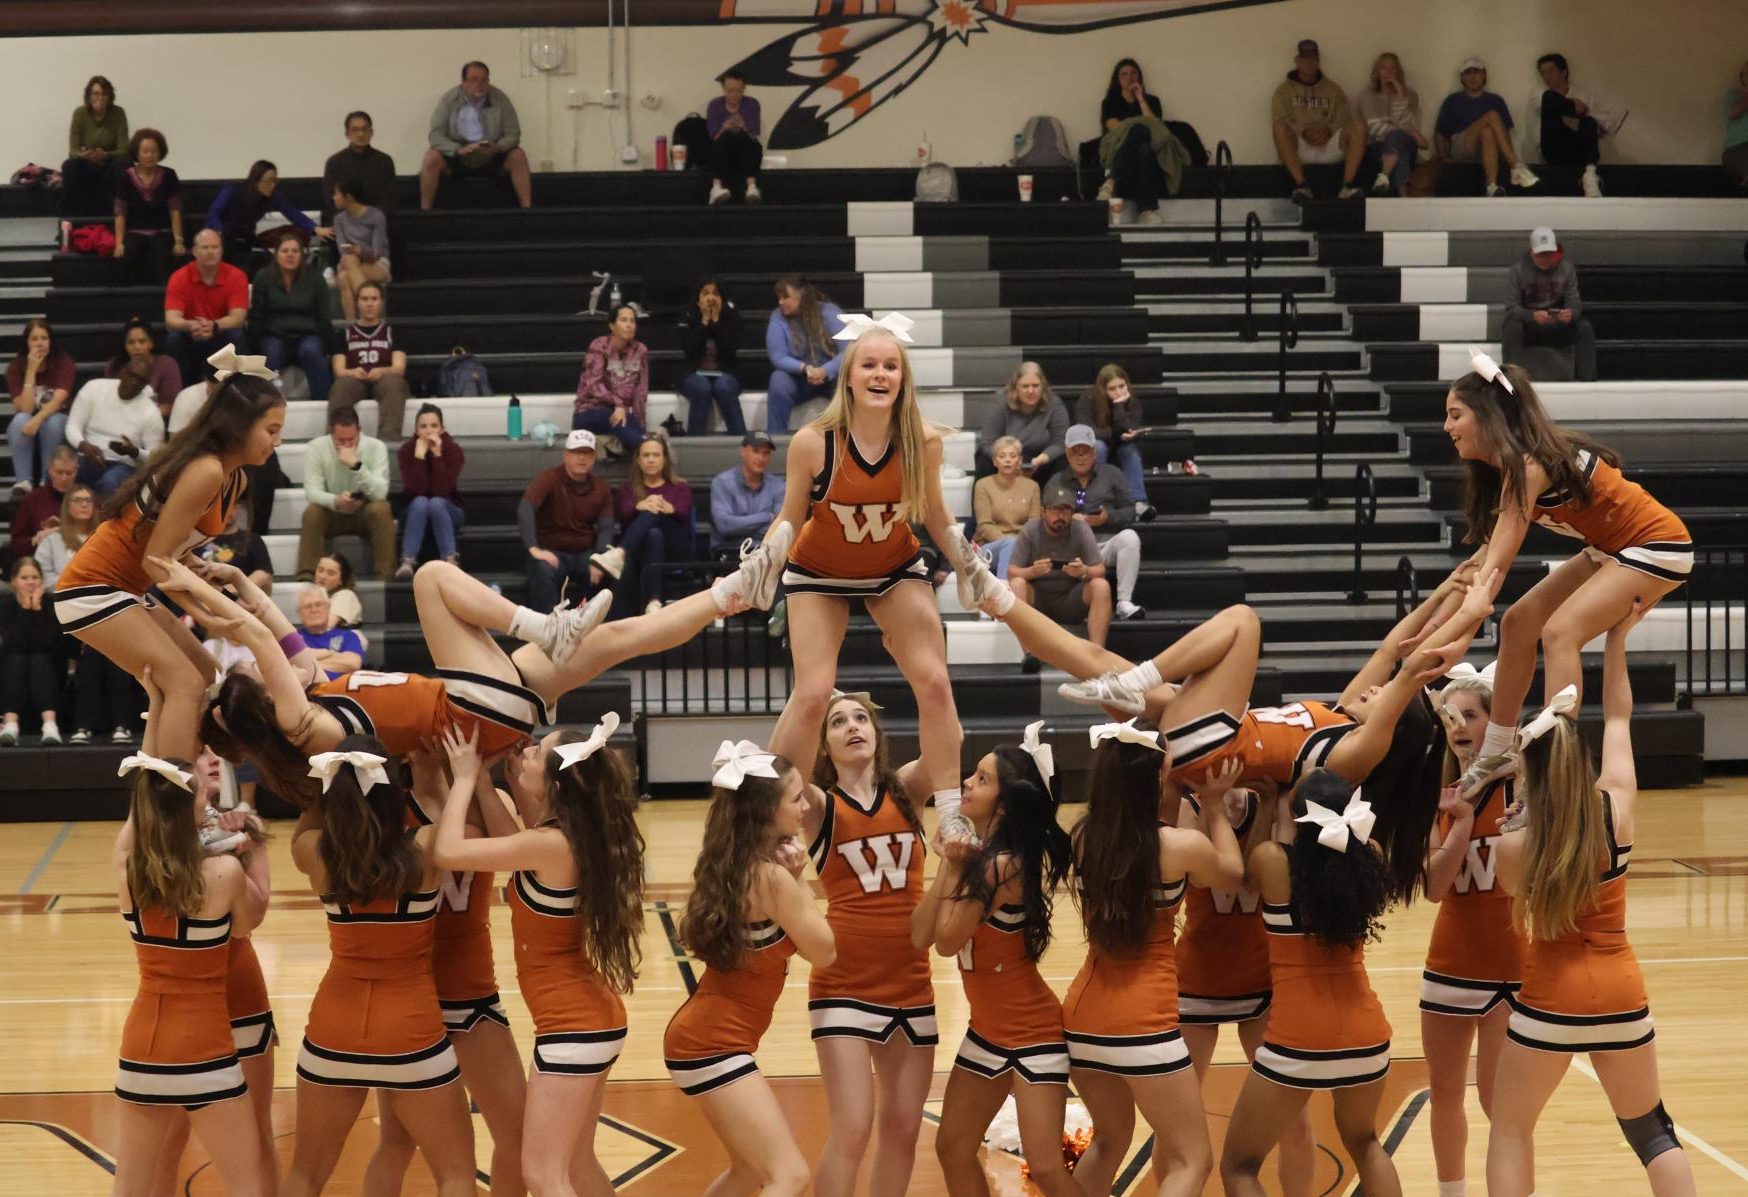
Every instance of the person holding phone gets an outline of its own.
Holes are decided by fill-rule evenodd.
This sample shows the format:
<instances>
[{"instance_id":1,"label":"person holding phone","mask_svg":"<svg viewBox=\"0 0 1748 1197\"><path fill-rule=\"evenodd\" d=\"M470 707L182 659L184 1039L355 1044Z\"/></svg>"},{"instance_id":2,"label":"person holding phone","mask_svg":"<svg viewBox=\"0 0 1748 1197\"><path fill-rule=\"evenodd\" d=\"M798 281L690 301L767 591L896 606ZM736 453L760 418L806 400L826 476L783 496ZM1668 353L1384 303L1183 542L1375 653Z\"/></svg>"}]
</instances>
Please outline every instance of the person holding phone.
<instances>
[{"instance_id":1,"label":"person holding phone","mask_svg":"<svg viewBox=\"0 0 1748 1197\"><path fill-rule=\"evenodd\" d=\"M81 456L76 479L92 487L103 500L108 498L164 439L163 422L148 384L150 365L136 358L123 367L117 378L94 379L83 385L73 402L66 425L67 440Z\"/></svg>"},{"instance_id":2,"label":"person holding phone","mask_svg":"<svg viewBox=\"0 0 1748 1197\"><path fill-rule=\"evenodd\" d=\"M359 184L347 178L334 182L331 198L336 210L332 230L339 256L335 269L343 312L349 321L359 318L358 292L366 283L385 284L390 280L389 245L386 219L380 209L366 204L359 194Z\"/></svg>"},{"instance_id":3,"label":"person holding phone","mask_svg":"<svg viewBox=\"0 0 1748 1197\"><path fill-rule=\"evenodd\" d=\"M1017 536L1007 566L1007 581L1018 601L1032 606L1060 624L1086 623L1088 641L1103 648L1113 613L1112 592L1097 542L1087 521L1074 519L1076 501L1073 489L1065 481L1054 481L1044 490L1042 513L1024 525ZM1039 671L1037 659L1028 655L1022 667L1028 673Z\"/></svg>"}]
</instances>

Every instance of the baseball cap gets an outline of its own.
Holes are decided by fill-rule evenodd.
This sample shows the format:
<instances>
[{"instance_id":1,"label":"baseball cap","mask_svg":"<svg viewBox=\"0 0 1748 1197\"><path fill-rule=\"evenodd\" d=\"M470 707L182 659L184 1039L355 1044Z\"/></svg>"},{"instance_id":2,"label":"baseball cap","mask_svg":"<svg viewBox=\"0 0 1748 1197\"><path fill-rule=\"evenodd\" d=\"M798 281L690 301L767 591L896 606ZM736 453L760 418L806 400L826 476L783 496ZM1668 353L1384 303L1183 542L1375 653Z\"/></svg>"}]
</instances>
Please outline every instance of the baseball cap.
<instances>
[{"instance_id":1,"label":"baseball cap","mask_svg":"<svg viewBox=\"0 0 1748 1197\"><path fill-rule=\"evenodd\" d=\"M1301 56L1316 57L1321 56L1318 44L1315 40L1307 38L1299 41L1297 45L1297 54Z\"/></svg>"},{"instance_id":2,"label":"baseball cap","mask_svg":"<svg viewBox=\"0 0 1748 1197\"><path fill-rule=\"evenodd\" d=\"M1530 249L1532 253L1557 252L1559 248L1558 241L1554 231L1549 227L1543 226L1534 229L1530 235Z\"/></svg>"},{"instance_id":3,"label":"baseball cap","mask_svg":"<svg viewBox=\"0 0 1748 1197\"><path fill-rule=\"evenodd\" d=\"M1463 63L1459 70L1459 74L1472 70L1479 70L1485 72L1487 69L1486 64L1480 56L1469 56Z\"/></svg>"},{"instance_id":4,"label":"baseball cap","mask_svg":"<svg viewBox=\"0 0 1748 1197\"><path fill-rule=\"evenodd\" d=\"M1042 507L1049 509L1064 507L1074 507L1078 505L1075 491L1064 481L1058 479L1050 482L1045 489L1042 499Z\"/></svg>"},{"instance_id":5,"label":"baseball cap","mask_svg":"<svg viewBox=\"0 0 1748 1197\"><path fill-rule=\"evenodd\" d=\"M771 437L764 431L754 430L744 434L741 443L742 447L774 448L774 443Z\"/></svg>"},{"instance_id":6,"label":"baseball cap","mask_svg":"<svg viewBox=\"0 0 1748 1197\"><path fill-rule=\"evenodd\" d=\"M1086 424L1076 424L1071 426L1066 430L1064 443L1066 447L1089 446L1097 446L1098 438L1094 429Z\"/></svg>"},{"instance_id":7,"label":"baseball cap","mask_svg":"<svg viewBox=\"0 0 1748 1197\"><path fill-rule=\"evenodd\" d=\"M564 447L566 451L578 451L582 450L595 451L597 448L596 435L588 429L574 429L569 432L566 438Z\"/></svg>"}]
</instances>

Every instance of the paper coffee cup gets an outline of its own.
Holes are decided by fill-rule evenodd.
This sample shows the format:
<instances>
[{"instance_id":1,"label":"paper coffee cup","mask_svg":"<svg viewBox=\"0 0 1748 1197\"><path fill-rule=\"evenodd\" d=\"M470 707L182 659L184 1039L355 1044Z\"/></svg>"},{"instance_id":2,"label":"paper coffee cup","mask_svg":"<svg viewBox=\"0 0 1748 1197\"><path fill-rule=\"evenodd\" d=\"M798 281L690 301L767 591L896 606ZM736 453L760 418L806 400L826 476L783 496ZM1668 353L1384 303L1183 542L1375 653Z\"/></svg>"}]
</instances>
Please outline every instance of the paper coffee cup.
<instances>
[{"instance_id":1,"label":"paper coffee cup","mask_svg":"<svg viewBox=\"0 0 1748 1197\"><path fill-rule=\"evenodd\" d=\"M1018 194L1021 202L1029 202L1033 199L1034 181L1032 174L1020 174L1018 178Z\"/></svg>"},{"instance_id":2,"label":"paper coffee cup","mask_svg":"<svg viewBox=\"0 0 1748 1197\"><path fill-rule=\"evenodd\" d=\"M1110 219L1115 222L1120 220L1125 209L1125 201L1122 197L1111 196L1108 201Z\"/></svg>"},{"instance_id":3,"label":"paper coffee cup","mask_svg":"<svg viewBox=\"0 0 1748 1197\"><path fill-rule=\"evenodd\" d=\"M670 161L674 170L683 170L687 167L688 151L687 146L676 144L670 148Z\"/></svg>"}]
</instances>

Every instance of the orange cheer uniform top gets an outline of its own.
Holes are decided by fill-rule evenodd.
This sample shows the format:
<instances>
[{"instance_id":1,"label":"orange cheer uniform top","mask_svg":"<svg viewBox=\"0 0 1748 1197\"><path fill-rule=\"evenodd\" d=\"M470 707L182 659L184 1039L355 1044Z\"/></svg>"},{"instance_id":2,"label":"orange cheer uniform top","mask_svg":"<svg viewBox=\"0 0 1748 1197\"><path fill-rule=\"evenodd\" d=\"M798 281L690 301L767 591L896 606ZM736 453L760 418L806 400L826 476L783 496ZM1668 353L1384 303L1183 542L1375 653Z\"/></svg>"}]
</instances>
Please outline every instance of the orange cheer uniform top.
<instances>
[{"instance_id":1,"label":"orange cheer uniform top","mask_svg":"<svg viewBox=\"0 0 1748 1197\"><path fill-rule=\"evenodd\" d=\"M1307 700L1276 707L1251 707L1238 720L1225 711L1215 711L1170 729L1165 734L1171 753L1171 779L1187 784L1237 757L1244 765L1243 780L1272 779L1284 787L1294 785L1304 771L1323 766L1340 740L1359 726L1355 720L1335 706Z\"/></svg>"},{"instance_id":2,"label":"orange cheer uniform top","mask_svg":"<svg viewBox=\"0 0 1748 1197\"><path fill-rule=\"evenodd\" d=\"M672 1079L687 1095L696 1095L722 1087L758 1070L753 1055L771 1020L787 976L789 959L797 950L785 931L772 920L745 924L740 967L729 970L707 968L701 980L667 1025L663 1044L665 1063Z\"/></svg>"},{"instance_id":3,"label":"orange cheer uniform top","mask_svg":"<svg viewBox=\"0 0 1748 1197\"><path fill-rule=\"evenodd\" d=\"M323 1085L429 1090L459 1078L458 1060L447 1036L432 971L432 951L439 892L432 889L348 906L323 896L332 958L311 1005L297 1068L300 1079Z\"/></svg>"},{"instance_id":4,"label":"orange cheer uniform top","mask_svg":"<svg viewBox=\"0 0 1748 1197\"><path fill-rule=\"evenodd\" d=\"M1420 1008L1425 1012L1462 1017L1481 1017L1508 1000L1522 982L1527 943L1525 934L1513 924L1511 898L1497 883L1497 849L1502 835L1500 828L1513 797L1512 779L1500 779L1488 785L1476 807L1463 861L1448 893L1439 903L1421 984ZM1440 815L1440 830L1448 835L1451 821Z\"/></svg>"},{"instance_id":5,"label":"orange cheer uniform top","mask_svg":"<svg viewBox=\"0 0 1748 1197\"><path fill-rule=\"evenodd\" d=\"M1069 1057L1063 1034L1062 1006L1027 953L1025 938L1026 914L1023 904L1006 904L993 908L958 955L962 984L970 1011L969 1027L953 1065L993 1079L1009 1072L1030 1083L1068 1083Z\"/></svg>"},{"instance_id":6,"label":"orange cheer uniform top","mask_svg":"<svg viewBox=\"0 0 1748 1197\"><path fill-rule=\"evenodd\" d=\"M1242 1022L1257 1018L1268 1010L1272 994L1267 942L1261 921L1261 895L1246 888L1228 892L1189 884L1183 904L1184 921L1175 946L1178 1015L1181 1023L1211 1025ZM1235 832L1241 844L1258 818L1259 804L1253 795Z\"/></svg>"},{"instance_id":7,"label":"orange cheer uniform top","mask_svg":"<svg viewBox=\"0 0 1748 1197\"><path fill-rule=\"evenodd\" d=\"M434 979L446 1027L451 1035L470 1031L484 1021L510 1026L498 994L490 929L490 909L495 877L490 871L457 872L443 871L439 881L439 904L434 931L433 950Z\"/></svg>"},{"instance_id":8,"label":"orange cheer uniform top","mask_svg":"<svg viewBox=\"0 0 1748 1197\"><path fill-rule=\"evenodd\" d=\"M909 918L922 898L925 844L890 791L882 788L866 810L837 786L826 791L823 820L809 851L828 902L826 917L838 947L835 963L810 972L809 1011L813 1039L844 1035L884 1043L900 1030L914 1044L936 1044L938 1033L927 949L918 949L910 941Z\"/></svg>"},{"instance_id":9,"label":"orange cheer uniform top","mask_svg":"<svg viewBox=\"0 0 1748 1197\"><path fill-rule=\"evenodd\" d=\"M1534 522L1562 535L1580 539L1591 549L1626 566L1665 580L1682 581L1693 571L1693 542L1683 521L1636 483L1626 479L1620 470L1586 448L1578 451L1578 467L1591 485L1590 501L1582 504L1573 492L1553 487L1535 497Z\"/></svg>"},{"instance_id":10,"label":"orange cheer uniform top","mask_svg":"<svg viewBox=\"0 0 1748 1197\"><path fill-rule=\"evenodd\" d=\"M532 871L515 871L505 893L509 905L519 988L535 1024L534 1070L559 1075L593 1075L608 1070L619 1057L627 1036L627 1022L622 1000L583 953L583 930L576 887L560 889L543 885Z\"/></svg>"},{"instance_id":11,"label":"orange cheer uniform top","mask_svg":"<svg viewBox=\"0 0 1748 1197\"><path fill-rule=\"evenodd\" d=\"M213 919L181 917L163 910L122 911L135 947L141 982L124 1024L115 1087L119 1099L141 1105L174 1105L191 1109L246 1094L246 1086L236 1052L227 1009L227 981L231 919L229 914Z\"/></svg>"},{"instance_id":12,"label":"orange cheer uniform top","mask_svg":"<svg viewBox=\"0 0 1748 1197\"><path fill-rule=\"evenodd\" d=\"M1553 939L1530 939L1521 989L1511 997L1508 1037L1528 1047L1555 1052L1593 1052L1632 1049L1653 1041L1655 1032L1642 973L1626 935L1626 883L1632 845L1617 843L1611 801L1605 791L1601 796L1610 858L1588 909L1577 916L1575 929Z\"/></svg>"},{"instance_id":13,"label":"orange cheer uniform top","mask_svg":"<svg viewBox=\"0 0 1748 1197\"><path fill-rule=\"evenodd\" d=\"M338 720L345 735L361 734L379 737L392 757L418 752L423 743L437 739L453 724L465 736L477 727L480 735L479 750L485 757L509 750L527 741L537 727L552 721L554 713L535 692L522 686L467 671L439 669L435 678L416 674L359 670L313 686L308 693L311 701Z\"/></svg>"},{"instance_id":14,"label":"orange cheer uniform top","mask_svg":"<svg viewBox=\"0 0 1748 1197\"><path fill-rule=\"evenodd\" d=\"M229 941L226 984L226 1003L235 1049L239 1059L261 1055L278 1041L265 979L251 937L232 937Z\"/></svg>"},{"instance_id":15,"label":"orange cheer uniform top","mask_svg":"<svg viewBox=\"0 0 1748 1197\"><path fill-rule=\"evenodd\" d=\"M870 463L863 457L851 434L825 430L825 466L812 482L809 517L795 541L784 577L784 586L791 592L860 597L878 596L906 578L927 579L918 538L900 512L903 476L896 428L878 462Z\"/></svg>"}]
</instances>

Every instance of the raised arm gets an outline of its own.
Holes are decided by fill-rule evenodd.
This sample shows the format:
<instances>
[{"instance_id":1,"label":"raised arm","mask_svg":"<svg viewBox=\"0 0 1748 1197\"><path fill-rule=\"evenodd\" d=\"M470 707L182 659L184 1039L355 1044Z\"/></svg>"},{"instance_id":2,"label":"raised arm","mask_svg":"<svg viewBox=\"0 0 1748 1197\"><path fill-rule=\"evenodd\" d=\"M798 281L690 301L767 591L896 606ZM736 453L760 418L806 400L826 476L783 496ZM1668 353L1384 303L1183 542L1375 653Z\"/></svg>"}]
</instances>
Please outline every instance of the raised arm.
<instances>
[{"instance_id":1,"label":"raised arm","mask_svg":"<svg viewBox=\"0 0 1748 1197\"><path fill-rule=\"evenodd\" d=\"M1603 733L1598 784L1619 802L1631 802L1637 791L1636 769L1630 728L1633 709L1633 700L1626 651L1628 633L1643 615L1643 610L1636 607L1622 621L1609 630L1605 643L1603 687Z\"/></svg>"},{"instance_id":2,"label":"raised arm","mask_svg":"<svg viewBox=\"0 0 1748 1197\"><path fill-rule=\"evenodd\" d=\"M1407 662L1370 702L1367 719L1337 743L1328 758L1327 767L1354 785L1360 784L1383 759L1391 744L1397 724L1409 704L1423 687L1444 674L1446 668L1436 654L1423 649Z\"/></svg>"},{"instance_id":3,"label":"raised arm","mask_svg":"<svg viewBox=\"0 0 1748 1197\"><path fill-rule=\"evenodd\" d=\"M1341 695L1340 703L1346 704L1372 686L1385 684L1393 673L1405 645L1436 626L1432 621L1451 596L1466 594L1475 567L1472 562L1465 561L1449 574L1421 603L1408 613L1386 634L1365 665L1355 675Z\"/></svg>"},{"instance_id":4,"label":"raised arm","mask_svg":"<svg viewBox=\"0 0 1748 1197\"><path fill-rule=\"evenodd\" d=\"M1179 811L1192 810L1197 826L1193 829L1167 827L1160 829L1163 865L1167 859L1195 885L1231 891L1241 887L1244 879L1244 857L1225 809L1225 795L1237 780L1243 763L1235 759L1220 774L1211 769L1195 787L1197 801L1194 807L1188 802L1183 803Z\"/></svg>"},{"instance_id":5,"label":"raised arm","mask_svg":"<svg viewBox=\"0 0 1748 1197\"><path fill-rule=\"evenodd\" d=\"M163 576L158 585L181 604L194 608L197 619L229 640L249 649L255 658L262 680L274 702L276 722L288 732L300 726L310 706L303 682L285 656L274 634L263 621L196 575L185 564L161 558L148 559Z\"/></svg>"},{"instance_id":6,"label":"raised arm","mask_svg":"<svg viewBox=\"0 0 1748 1197\"><path fill-rule=\"evenodd\" d=\"M760 866L759 886L764 908L795 944L798 953L816 968L828 966L835 962L837 952L834 935L809 888L799 877L775 862L768 862Z\"/></svg>"},{"instance_id":7,"label":"raised arm","mask_svg":"<svg viewBox=\"0 0 1748 1197\"><path fill-rule=\"evenodd\" d=\"M1441 836L1437 825L1431 833L1425 883L1425 896L1434 903L1441 902L1449 893L1467 855L1475 811L1474 805L1460 796L1458 785L1450 785L1441 790L1439 801L1439 813L1449 821Z\"/></svg>"}]
</instances>

